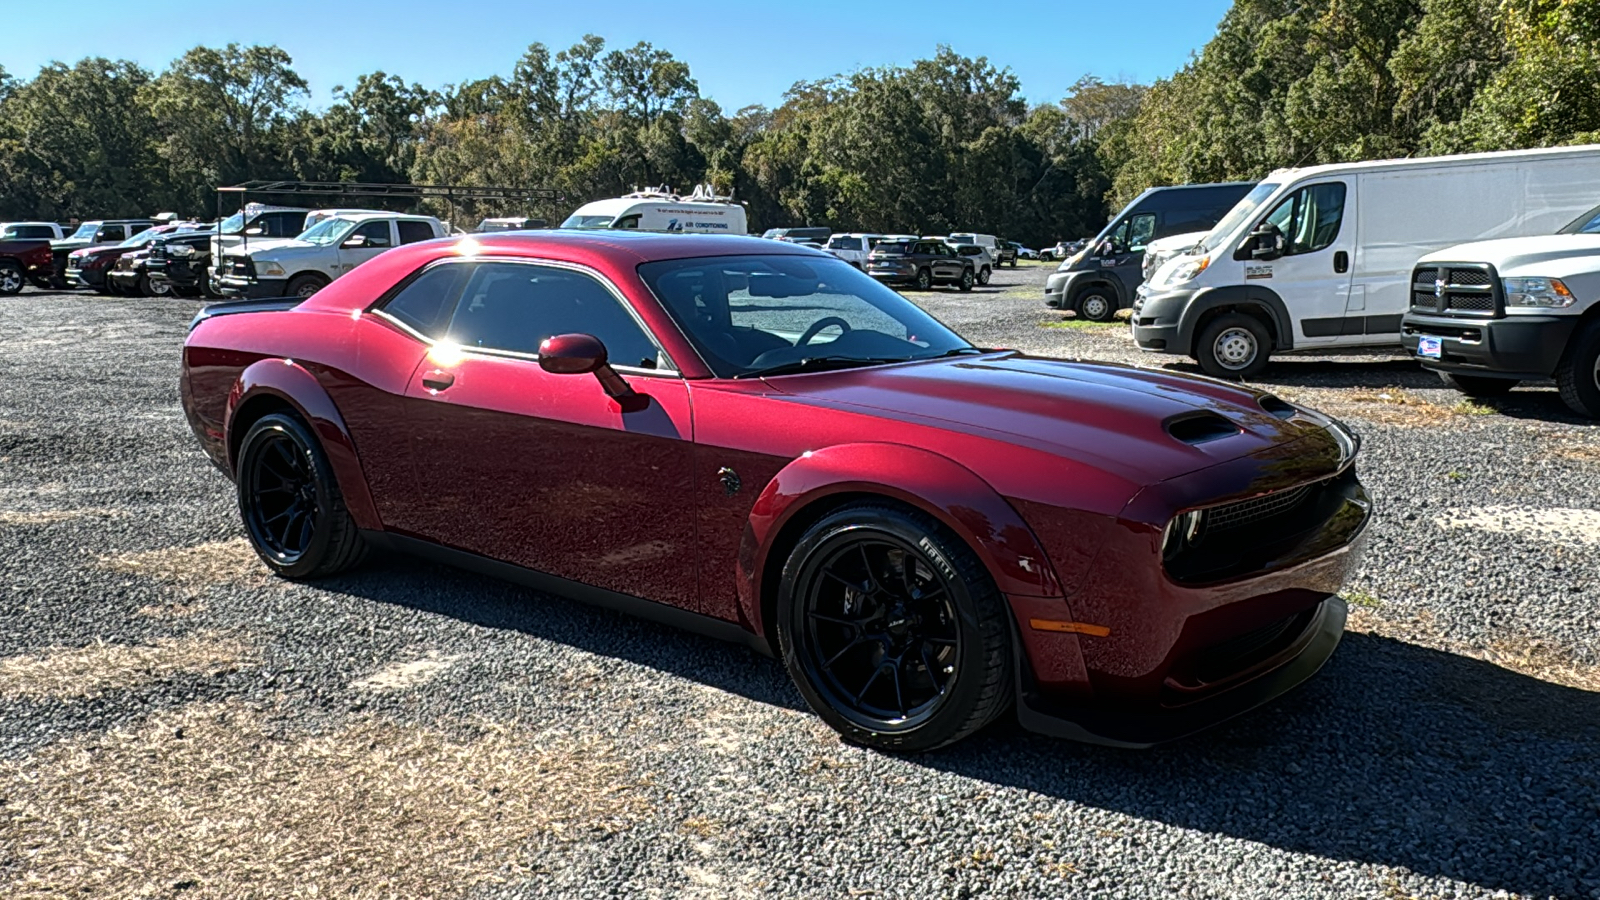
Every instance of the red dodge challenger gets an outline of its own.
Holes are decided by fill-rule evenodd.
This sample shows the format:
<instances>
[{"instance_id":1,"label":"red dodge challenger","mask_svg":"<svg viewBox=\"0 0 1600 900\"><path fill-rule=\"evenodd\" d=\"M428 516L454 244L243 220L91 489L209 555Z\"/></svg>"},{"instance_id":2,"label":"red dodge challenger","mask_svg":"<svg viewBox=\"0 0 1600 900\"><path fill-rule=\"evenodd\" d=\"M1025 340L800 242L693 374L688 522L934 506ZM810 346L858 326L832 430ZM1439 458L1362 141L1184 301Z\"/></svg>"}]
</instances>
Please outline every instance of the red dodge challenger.
<instances>
[{"instance_id":1,"label":"red dodge challenger","mask_svg":"<svg viewBox=\"0 0 1600 900\"><path fill-rule=\"evenodd\" d=\"M1098 743L1141 747L1186 734L1266 702L1312 676L1338 645L1347 612L1335 593L1357 562L1371 504L1352 467L1359 441L1339 422L1266 393L1200 378L976 348L897 294L838 259L792 244L724 236L549 231L430 241L387 251L307 300L218 303L198 315L185 344L181 389L187 415L206 452L234 481L247 535L266 565L287 578L323 577L353 566L372 548L426 556L777 652L811 707L849 740L894 751L929 750L958 740L1014 709L1026 728Z\"/></svg>"}]
</instances>

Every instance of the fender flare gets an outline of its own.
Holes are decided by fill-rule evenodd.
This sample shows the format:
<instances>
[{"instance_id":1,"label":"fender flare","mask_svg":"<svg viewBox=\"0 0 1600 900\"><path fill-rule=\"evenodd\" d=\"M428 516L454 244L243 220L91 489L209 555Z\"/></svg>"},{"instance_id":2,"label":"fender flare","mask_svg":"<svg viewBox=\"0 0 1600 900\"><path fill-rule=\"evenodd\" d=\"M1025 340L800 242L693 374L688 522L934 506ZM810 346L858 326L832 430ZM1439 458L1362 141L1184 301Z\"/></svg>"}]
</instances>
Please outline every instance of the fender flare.
<instances>
[{"instance_id":1,"label":"fender flare","mask_svg":"<svg viewBox=\"0 0 1600 900\"><path fill-rule=\"evenodd\" d=\"M1185 306L1179 321L1175 346L1168 349L1192 354L1200 322L1209 311L1222 307L1256 307L1266 312L1274 327L1274 351L1292 350L1294 346L1293 320L1284 302L1278 294L1270 288L1259 285L1229 285L1199 290Z\"/></svg>"},{"instance_id":2,"label":"fender flare","mask_svg":"<svg viewBox=\"0 0 1600 900\"><path fill-rule=\"evenodd\" d=\"M774 566L780 569L788 560L771 555L776 540L798 514L829 497L844 494L871 494L898 501L935 516L976 552L1002 593L1015 596L1060 597L1062 593L1053 569L1039 541L1011 505L977 474L948 458L924 449L899 444L865 442L838 445L806 453L789 463L770 480L754 504L742 536L738 560L737 585L741 611L757 634L767 634L761 587Z\"/></svg>"},{"instance_id":3,"label":"fender flare","mask_svg":"<svg viewBox=\"0 0 1600 900\"><path fill-rule=\"evenodd\" d=\"M235 424L235 415L254 400L264 396L271 396L288 404L310 425L319 439L332 467L347 508L359 528L378 530L381 525L349 430L332 399L316 377L298 361L282 358L265 358L252 363L241 372L230 390L225 411L227 467L230 474L237 471Z\"/></svg>"},{"instance_id":4,"label":"fender flare","mask_svg":"<svg viewBox=\"0 0 1600 900\"><path fill-rule=\"evenodd\" d=\"M1069 279L1063 286L1063 309L1071 309L1077 294L1090 286L1105 285L1113 295L1117 310L1131 308L1131 298L1121 283L1121 279L1112 274L1095 270L1081 270L1069 273Z\"/></svg>"}]
</instances>

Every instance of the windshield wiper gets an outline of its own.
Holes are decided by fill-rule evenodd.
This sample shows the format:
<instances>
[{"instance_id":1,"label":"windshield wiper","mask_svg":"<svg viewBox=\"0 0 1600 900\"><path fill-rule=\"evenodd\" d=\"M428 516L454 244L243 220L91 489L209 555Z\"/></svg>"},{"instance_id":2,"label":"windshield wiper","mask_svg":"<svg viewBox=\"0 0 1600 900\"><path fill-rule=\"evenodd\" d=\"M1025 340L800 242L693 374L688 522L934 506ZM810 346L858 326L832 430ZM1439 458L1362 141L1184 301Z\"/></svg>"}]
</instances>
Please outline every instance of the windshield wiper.
<instances>
[{"instance_id":1,"label":"windshield wiper","mask_svg":"<svg viewBox=\"0 0 1600 900\"><path fill-rule=\"evenodd\" d=\"M834 355L811 357L754 370L733 377L737 378L760 377L876 365L910 361L905 357L847 357Z\"/></svg>"}]
</instances>

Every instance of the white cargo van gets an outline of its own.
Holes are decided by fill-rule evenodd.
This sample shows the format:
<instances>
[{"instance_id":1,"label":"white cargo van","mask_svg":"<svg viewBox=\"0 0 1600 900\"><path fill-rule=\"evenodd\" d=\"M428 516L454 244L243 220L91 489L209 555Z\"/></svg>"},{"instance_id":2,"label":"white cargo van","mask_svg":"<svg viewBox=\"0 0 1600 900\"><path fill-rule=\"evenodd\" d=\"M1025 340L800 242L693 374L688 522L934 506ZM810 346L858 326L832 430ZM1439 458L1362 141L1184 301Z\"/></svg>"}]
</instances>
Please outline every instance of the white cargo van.
<instances>
[{"instance_id":1,"label":"white cargo van","mask_svg":"<svg viewBox=\"0 0 1600 900\"><path fill-rule=\"evenodd\" d=\"M664 187L631 193L619 198L595 201L582 206L562 223L562 228L595 229L622 229L678 233L747 234L747 219L744 207L730 198L717 196L708 186L700 186L688 197L681 197Z\"/></svg>"},{"instance_id":2,"label":"white cargo van","mask_svg":"<svg viewBox=\"0 0 1600 900\"><path fill-rule=\"evenodd\" d=\"M1600 200L1600 145L1573 147L1329 165L1275 171L1239 202L1197 246L1161 265L1139 289L1132 316L1133 337L1142 350L1192 356L1213 377L1244 378L1260 373L1273 353L1352 347L1399 347L1402 318L1408 307L1411 270L1421 256L1463 242L1552 233Z\"/></svg>"}]
</instances>

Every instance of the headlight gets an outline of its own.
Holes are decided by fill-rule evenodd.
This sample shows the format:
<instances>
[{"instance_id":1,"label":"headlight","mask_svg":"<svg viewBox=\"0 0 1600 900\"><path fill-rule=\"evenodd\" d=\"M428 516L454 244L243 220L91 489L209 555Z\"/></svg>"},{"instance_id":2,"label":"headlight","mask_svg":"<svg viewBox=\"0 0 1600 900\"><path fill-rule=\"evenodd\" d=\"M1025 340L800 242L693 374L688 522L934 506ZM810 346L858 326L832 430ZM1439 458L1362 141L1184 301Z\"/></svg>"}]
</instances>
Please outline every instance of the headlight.
<instances>
[{"instance_id":1,"label":"headlight","mask_svg":"<svg viewBox=\"0 0 1600 900\"><path fill-rule=\"evenodd\" d=\"M1208 255L1182 262L1171 272L1166 282L1168 284L1178 284L1192 280L1208 268L1210 260Z\"/></svg>"},{"instance_id":2,"label":"headlight","mask_svg":"<svg viewBox=\"0 0 1600 900\"><path fill-rule=\"evenodd\" d=\"M1170 560L1182 550L1194 544L1203 533L1205 518L1205 511L1190 511L1174 517L1165 528L1162 551L1164 560Z\"/></svg>"},{"instance_id":3,"label":"headlight","mask_svg":"<svg viewBox=\"0 0 1600 900\"><path fill-rule=\"evenodd\" d=\"M256 261L255 266L258 275L272 277L282 277L286 275L285 271L281 265L277 263L269 261Z\"/></svg>"},{"instance_id":4,"label":"headlight","mask_svg":"<svg viewBox=\"0 0 1600 900\"><path fill-rule=\"evenodd\" d=\"M1539 308L1563 308L1571 305L1576 301L1574 295L1561 280L1552 278L1530 277L1502 278L1507 307Z\"/></svg>"},{"instance_id":5,"label":"headlight","mask_svg":"<svg viewBox=\"0 0 1600 900\"><path fill-rule=\"evenodd\" d=\"M184 245L178 245L168 249L166 253L170 256L191 256L194 252L194 248Z\"/></svg>"}]
</instances>

